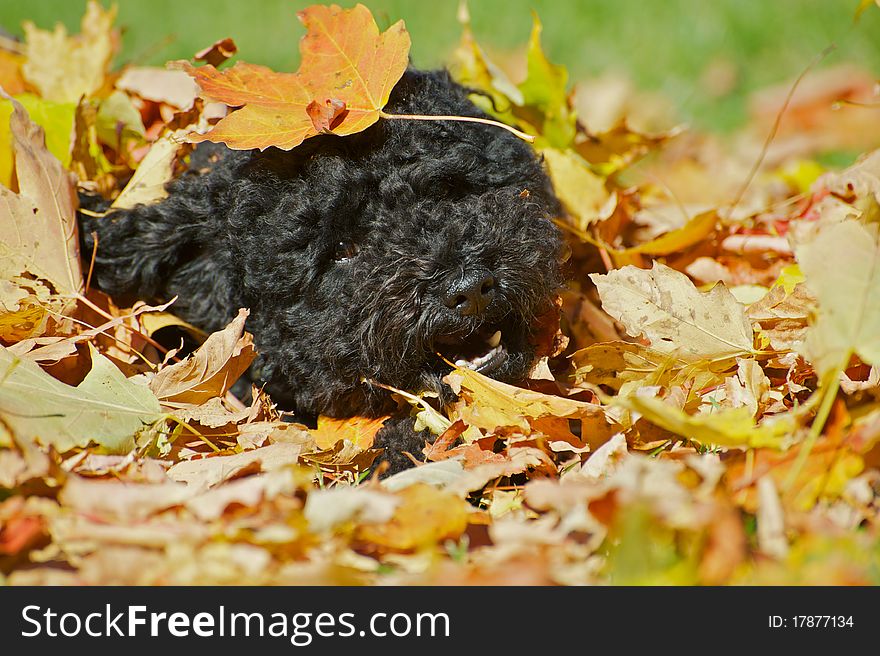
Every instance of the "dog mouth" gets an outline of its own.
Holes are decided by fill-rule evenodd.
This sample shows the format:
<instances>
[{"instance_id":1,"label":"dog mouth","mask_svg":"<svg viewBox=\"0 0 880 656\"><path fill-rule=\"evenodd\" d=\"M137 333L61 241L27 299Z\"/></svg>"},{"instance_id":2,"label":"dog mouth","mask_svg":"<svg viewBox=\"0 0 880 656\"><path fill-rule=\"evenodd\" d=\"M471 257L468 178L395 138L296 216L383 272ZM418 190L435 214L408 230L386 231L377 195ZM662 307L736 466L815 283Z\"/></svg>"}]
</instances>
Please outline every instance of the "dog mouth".
<instances>
[{"instance_id":1,"label":"dog mouth","mask_svg":"<svg viewBox=\"0 0 880 656\"><path fill-rule=\"evenodd\" d=\"M501 369L507 361L509 356L508 349L503 340L503 329L499 326L492 326L484 327L474 332L464 336L456 335L446 335L435 338L434 343L436 349L440 356L457 367L470 369L483 374L489 375Z\"/></svg>"}]
</instances>

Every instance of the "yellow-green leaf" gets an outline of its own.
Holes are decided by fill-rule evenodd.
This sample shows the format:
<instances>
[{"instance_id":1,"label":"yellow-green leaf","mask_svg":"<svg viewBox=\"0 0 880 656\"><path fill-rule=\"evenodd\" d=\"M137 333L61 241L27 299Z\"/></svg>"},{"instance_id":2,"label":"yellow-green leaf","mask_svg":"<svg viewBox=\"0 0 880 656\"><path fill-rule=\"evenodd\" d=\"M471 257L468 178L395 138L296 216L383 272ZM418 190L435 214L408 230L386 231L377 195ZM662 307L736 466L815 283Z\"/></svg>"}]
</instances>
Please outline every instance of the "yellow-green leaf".
<instances>
[{"instance_id":1,"label":"yellow-green leaf","mask_svg":"<svg viewBox=\"0 0 880 656\"><path fill-rule=\"evenodd\" d=\"M575 219L576 227L584 233L591 224L608 218L615 209L614 196L607 190L604 179L591 171L587 163L573 151L565 151L554 148L546 148L541 151L558 196L568 212Z\"/></svg>"},{"instance_id":2,"label":"yellow-green leaf","mask_svg":"<svg viewBox=\"0 0 880 656\"><path fill-rule=\"evenodd\" d=\"M64 384L51 376L33 362L16 358L6 348L0 347L0 418L17 438L54 446L60 453L95 442L113 453L126 453L134 447L134 434L163 417L159 402L147 386L128 380L119 369L90 345L92 368L81 383L75 387Z\"/></svg>"},{"instance_id":3,"label":"yellow-green leaf","mask_svg":"<svg viewBox=\"0 0 880 656\"><path fill-rule=\"evenodd\" d=\"M568 73L564 66L552 64L546 56L541 45L542 25L537 14L533 12L533 25L527 51L527 78L519 85L524 105L533 107L540 111L543 117L542 135L549 145L563 149L569 147L574 141L576 129L576 116L568 101L567 91Z\"/></svg>"},{"instance_id":4,"label":"yellow-green leaf","mask_svg":"<svg viewBox=\"0 0 880 656\"><path fill-rule=\"evenodd\" d=\"M794 413L788 413L767 419L760 423L756 423L750 409L745 406L703 414L691 415L657 398L637 395L613 398L613 404L637 412L650 422L678 436L707 445L734 447L765 447L782 448L792 441L797 419Z\"/></svg>"}]
</instances>

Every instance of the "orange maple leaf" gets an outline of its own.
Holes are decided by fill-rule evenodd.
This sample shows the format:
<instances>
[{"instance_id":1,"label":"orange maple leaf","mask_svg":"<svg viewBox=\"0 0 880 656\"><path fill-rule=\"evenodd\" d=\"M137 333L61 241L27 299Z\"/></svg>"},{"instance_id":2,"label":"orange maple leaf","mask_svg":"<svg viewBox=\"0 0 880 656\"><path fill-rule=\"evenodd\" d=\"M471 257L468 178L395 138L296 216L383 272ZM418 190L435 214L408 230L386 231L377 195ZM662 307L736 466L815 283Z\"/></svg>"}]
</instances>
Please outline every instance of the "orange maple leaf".
<instances>
[{"instance_id":1,"label":"orange maple leaf","mask_svg":"<svg viewBox=\"0 0 880 656\"><path fill-rule=\"evenodd\" d=\"M369 9L359 4L346 11L337 6L310 6L297 15L308 31L300 42L301 65L297 74L277 73L266 67L243 63L221 72L209 64L198 68L186 62L180 64L198 83L206 97L242 108L225 117L208 133L190 137L193 142L204 141L221 142L234 149L266 148L272 146L288 150L325 130L342 136L359 132L377 122L393 88L407 67L411 41L402 20L381 33ZM315 107L345 108L323 120L315 120Z\"/></svg>"}]
</instances>

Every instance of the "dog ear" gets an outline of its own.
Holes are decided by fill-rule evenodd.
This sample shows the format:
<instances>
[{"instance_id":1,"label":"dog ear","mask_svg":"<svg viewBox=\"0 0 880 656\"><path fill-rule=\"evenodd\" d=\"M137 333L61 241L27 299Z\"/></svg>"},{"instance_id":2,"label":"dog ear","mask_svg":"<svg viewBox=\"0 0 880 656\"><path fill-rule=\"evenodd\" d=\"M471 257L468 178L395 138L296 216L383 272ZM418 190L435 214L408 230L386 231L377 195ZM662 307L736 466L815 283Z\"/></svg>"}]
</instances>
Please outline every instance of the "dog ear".
<instances>
[{"instance_id":1,"label":"dog ear","mask_svg":"<svg viewBox=\"0 0 880 656\"><path fill-rule=\"evenodd\" d=\"M203 246L203 241L216 233L211 227L212 213L208 194L202 178L178 180L168 198L151 205L140 205L131 209L112 211L101 217L80 213L78 217L82 257L86 268L91 267L94 254L94 268L91 275L92 284L113 297L119 303L130 304L137 300L156 301L180 297L174 311L187 320L206 329L221 327L230 318L222 296L224 285L218 283L222 277L220 261Z\"/></svg>"}]
</instances>

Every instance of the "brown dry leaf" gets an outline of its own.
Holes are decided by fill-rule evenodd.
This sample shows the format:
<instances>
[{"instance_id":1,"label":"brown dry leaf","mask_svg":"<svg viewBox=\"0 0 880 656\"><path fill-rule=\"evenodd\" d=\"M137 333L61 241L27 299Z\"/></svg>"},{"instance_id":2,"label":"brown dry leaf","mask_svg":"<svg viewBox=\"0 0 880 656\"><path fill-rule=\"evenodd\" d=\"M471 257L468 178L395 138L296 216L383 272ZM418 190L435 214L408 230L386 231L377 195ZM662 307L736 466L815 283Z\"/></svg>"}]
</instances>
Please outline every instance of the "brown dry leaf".
<instances>
[{"instance_id":1,"label":"brown dry leaf","mask_svg":"<svg viewBox=\"0 0 880 656\"><path fill-rule=\"evenodd\" d=\"M667 255L683 251L705 241L716 229L719 219L716 210L711 210L696 215L679 228L670 231L649 241L622 250L612 249L608 251L615 263L622 265L628 263L633 255L641 254L653 256Z\"/></svg>"},{"instance_id":2,"label":"brown dry leaf","mask_svg":"<svg viewBox=\"0 0 880 656\"><path fill-rule=\"evenodd\" d=\"M401 551L408 551L441 543L445 539L454 539L461 535L467 527L470 508L466 502L451 494L425 484L414 484L397 493L400 503L395 510L392 519L385 523L362 525L356 530L357 538L373 548Z\"/></svg>"},{"instance_id":3,"label":"brown dry leaf","mask_svg":"<svg viewBox=\"0 0 880 656\"><path fill-rule=\"evenodd\" d=\"M205 522L217 519L231 506L237 505L246 508L259 508L262 502L266 502L280 495L291 496L302 486L302 477L297 475L289 468L275 469L257 476L252 476L230 481L204 491L186 500L184 505L200 520Z\"/></svg>"},{"instance_id":4,"label":"brown dry leaf","mask_svg":"<svg viewBox=\"0 0 880 656\"><path fill-rule=\"evenodd\" d=\"M817 181L817 186L821 186L842 198L873 199L875 203L880 204L880 149L859 158L858 162L845 170L838 173L830 173L823 176Z\"/></svg>"},{"instance_id":5,"label":"brown dry leaf","mask_svg":"<svg viewBox=\"0 0 880 656\"><path fill-rule=\"evenodd\" d=\"M214 333L189 357L183 361L164 368L149 379L149 387L165 406L178 406L182 404L199 405L214 397L223 395L250 365L256 355L251 334L244 332L244 324L249 310L241 309L235 319L224 329Z\"/></svg>"},{"instance_id":6,"label":"brown dry leaf","mask_svg":"<svg viewBox=\"0 0 880 656\"><path fill-rule=\"evenodd\" d=\"M8 344L16 345L26 340L31 341L37 339L47 331L49 315L53 305L59 305L56 298L54 303L49 290L40 280L32 280L19 276L15 276L8 279L0 279L0 340Z\"/></svg>"},{"instance_id":7,"label":"brown dry leaf","mask_svg":"<svg viewBox=\"0 0 880 656\"><path fill-rule=\"evenodd\" d=\"M575 140L574 148L584 159L594 165L602 175L608 176L630 165L648 153L657 150L671 139L681 134L682 128L677 128L658 134L642 134L630 128L625 117L607 131L596 134L581 132Z\"/></svg>"},{"instance_id":8,"label":"brown dry leaf","mask_svg":"<svg viewBox=\"0 0 880 656\"><path fill-rule=\"evenodd\" d=\"M100 89L104 82L115 48L117 38L112 27L117 13L116 7L105 10L97 0L89 0L81 25L81 35L68 36L66 29L61 23L57 23L52 33L38 28L30 21L24 23L27 61L23 64L23 73L28 82L38 89L42 98L59 102L78 103L83 95L88 96Z\"/></svg>"},{"instance_id":9,"label":"brown dry leaf","mask_svg":"<svg viewBox=\"0 0 880 656\"><path fill-rule=\"evenodd\" d=\"M41 337L26 339L10 346L8 350L16 356L44 364L56 362L75 353L77 344L96 339L109 332L138 319L141 313L160 312L169 306L171 302L155 307L144 304L136 305L130 313L119 315L101 324L73 335ZM121 345L125 344L124 338L117 338L116 344Z\"/></svg>"},{"instance_id":10,"label":"brown dry leaf","mask_svg":"<svg viewBox=\"0 0 880 656\"><path fill-rule=\"evenodd\" d=\"M809 319L816 311L816 300L803 283L796 285L789 294L783 285L776 285L769 290L766 295L748 307L747 314L762 337L766 338L772 348L780 351L794 348L805 339L809 323Z\"/></svg>"},{"instance_id":11,"label":"brown dry leaf","mask_svg":"<svg viewBox=\"0 0 880 656\"><path fill-rule=\"evenodd\" d=\"M14 507L0 507L0 546L0 556L13 556L34 547L43 537L45 530L45 520L38 515L28 514L24 504L15 503L21 498L12 498L6 503Z\"/></svg>"},{"instance_id":12,"label":"brown dry leaf","mask_svg":"<svg viewBox=\"0 0 880 656\"><path fill-rule=\"evenodd\" d=\"M395 511L403 500L398 496L377 490L340 486L330 489L315 490L309 493L303 512L311 530L317 533L328 531L346 523L355 521L359 524L383 524L392 520Z\"/></svg>"},{"instance_id":13,"label":"brown dry leaf","mask_svg":"<svg viewBox=\"0 0 880 656\"><path fill-rule=\"evenodd\" d=\"M10 122L20 194L16 194L0 185L0 278L8 279L26 272L52 284L56 293L72 295L81 291L83 284L75 215L77 204L75 188L70 175L46 148L43 130L29 119L25 109L13 99L14 110Z\"/></svg>"},{"instance_id":14,"label":"brown dry leaf","mask_svg":"<svg viewBox=\"0 0 880 656\"><path fill-rule=\"evenodd\" d=\"M645 384L659 384L663 374L680 363L674 359L656 352L647 347L636 343L622 342L605 342L595 344L579 350L569 356L575 369L571 375L572 382L577 385L605 386L618 392L626 383Z\"/></svg>"},{"instance_id":15,"label":"brown dry leaf","mask_svg":"<svg viewBox=\"0 0 880 656\"><path fill-rule=\"evenodd\" d=\"M0 489L11 490L29 481L36 479L44 479L48 480L53 469L53 462L46 452L33 443L23 440L12 448L0 448Z\"/></svg>"},{"instance_id":16,"label":"brown dry leaf","mask_svg":"<svg viewBox=\"0 0 880 656\"><path fill-rule=\"evenodd\" d=\"M237 50L237 46L232 38L228 37L217 41L210 46L200 51L194 55L194 59L198 61L202 61L213 66L218 66L236 54Z\"/></svg>"},{"instance_id":17,"label":"brown dry leaf","mask_svg":"<svg viewBox=\"0 0 880 656\"><path fill-rule=\"evenodd\" d=\"M175 410L173 415L177 420L185 422L194 422L209 428L218 428L229 425L240 423L253 418L260 408L254 406L237 409L230 409L223 397L214 397L200 405L192 405Z\"/></svg>"},{"instance_id":18,"label":"brown dry leaf","mask_svg":"<svg viewBox=\"0 0 880 656\"><path fill-rule=\"evenodd\" d=\"M381 449L370 449L364 450L352 443L345 440L339 440L330 448L313 453L305 454L300 459L304 464L317 467L323 471L334 473L340 472L361 473L368 470L377 457L381 454Z\"/></svg>"}]
</instances>

